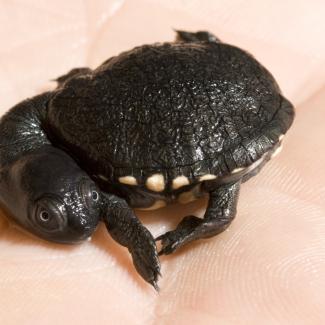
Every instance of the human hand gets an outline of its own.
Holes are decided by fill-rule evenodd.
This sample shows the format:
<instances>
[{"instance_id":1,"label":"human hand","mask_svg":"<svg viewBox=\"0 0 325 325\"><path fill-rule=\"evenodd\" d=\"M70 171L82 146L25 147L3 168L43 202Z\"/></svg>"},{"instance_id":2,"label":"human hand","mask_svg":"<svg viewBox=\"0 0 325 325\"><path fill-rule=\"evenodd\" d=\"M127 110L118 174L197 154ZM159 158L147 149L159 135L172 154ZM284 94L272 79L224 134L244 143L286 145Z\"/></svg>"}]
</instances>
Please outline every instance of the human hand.
<instances>
[{"instance_id":1,"label":"human hand","mask_svg":"<svg viewBox=\"0 0 325 325\"><path fill-rule=\"evenodd\" d=\"M187 3L179 0L73 1L40 2L33 0L0 3L1 38L0 51L0 114L21 100L43 91L48 87L47 82L77 66L95 67L110 56L137 45L174 39L172 27L187 30L210 30L224 41L248 50L273 73L286 97L296 105L297 117L285 138L283 152L268 164L258 175L242 186L237 216L227 231L215 238L195 243L170 256L161 258L163 278L159 282L161 290L159 295L137 275L127 251L112 240L103 226L99 227L92 241L76 246L57 245L30 237L13 228L4 218L0 217L0 288L0 324L53 324L57 323L100 324L195 324L323 324L325 320L323 313L325 297L325 231L324 206L325 188L323 129L325 96L325 47L322 34L324 5L321 1L301 2L242 1L192 1ZM175 226L185 215L194 214L203 215L206 200L183 206L171 206L161 210L138 214L154 235L158 235Z\"/></svg>"}]
</instances>

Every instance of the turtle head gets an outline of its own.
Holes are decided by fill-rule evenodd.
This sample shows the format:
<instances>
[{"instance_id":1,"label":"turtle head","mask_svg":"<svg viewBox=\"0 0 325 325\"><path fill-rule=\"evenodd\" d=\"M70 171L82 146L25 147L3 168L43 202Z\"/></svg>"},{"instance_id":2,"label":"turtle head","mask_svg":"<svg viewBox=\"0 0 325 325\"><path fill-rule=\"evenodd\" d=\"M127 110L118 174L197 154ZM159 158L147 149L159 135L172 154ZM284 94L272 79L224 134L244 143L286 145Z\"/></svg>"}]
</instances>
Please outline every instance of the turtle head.
<instances>
[{"instance_id":1,"label":"turtle head","mask_svg":"<svg viewBox=\"0 0 325 325\"><path fill-rule=\"evenodd\" d=\"M0 185L1 189L1 200L11 213L16 222L26 230L44 239L62 243L76 243L88 238L96 228L99 220L100 206L101 202L100 193L92 179L81 169L72 158L62 151L49 146L39 151L35 151L19 160L9 169L2 172L3 173Z\"/></svg>"}]
</instances>

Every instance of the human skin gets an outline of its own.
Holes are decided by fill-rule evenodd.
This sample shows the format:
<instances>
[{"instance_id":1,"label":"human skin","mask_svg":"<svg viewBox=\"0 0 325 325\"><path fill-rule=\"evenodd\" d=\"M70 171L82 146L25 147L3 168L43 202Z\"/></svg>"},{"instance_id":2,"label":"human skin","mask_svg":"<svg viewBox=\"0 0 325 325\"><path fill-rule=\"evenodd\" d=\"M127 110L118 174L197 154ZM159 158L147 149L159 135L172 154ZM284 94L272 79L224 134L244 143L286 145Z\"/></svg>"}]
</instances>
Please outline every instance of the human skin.
<instances>
[{"instance_id":1,"label":"human skin","mask_svg":"<svg viewBox=\"0 0 325 325\"><path fill-rule=\"evenodd\" d=\"M127 324L325 324L325 183L324 160L325 83L324 2L320 1L187 1L166 0L54 1L0 1L0 110L1 114L20 101L53 87L49 81L77 66L95 67L109 57L137 45L159 41L171 41L175 37L171 27L193 31L205 29L214 33L224 41L242 47L250 52L273 73L285 95L296 106L296 119L284 140L282 153L267 164L260 173L242 186L236 218L227 231L212 239L199 241L181 249L173 255L161 257L163 277L159 281L160 291L159 295L138 276L133 267L129 253L111 239L104 226L100 225L90 242L72 246L49 243L30 236L13 227L2 214L0 218L0 324ZM156 236L176 226L183 216L191 214L203 215L206 199L186 205L175 205L156 211L138 213L142 221Z\"/></svg>"}]
</instances>

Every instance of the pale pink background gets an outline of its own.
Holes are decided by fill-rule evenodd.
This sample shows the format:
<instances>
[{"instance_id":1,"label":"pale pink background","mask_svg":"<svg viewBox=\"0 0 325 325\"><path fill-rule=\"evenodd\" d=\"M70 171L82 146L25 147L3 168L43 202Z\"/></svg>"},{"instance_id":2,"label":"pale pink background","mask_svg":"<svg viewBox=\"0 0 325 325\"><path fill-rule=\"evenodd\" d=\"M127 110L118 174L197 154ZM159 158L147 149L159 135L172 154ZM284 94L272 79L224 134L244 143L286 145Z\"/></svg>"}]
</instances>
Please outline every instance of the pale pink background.
<instances>
[{"instance_id":1,"label":"pale pink background","mask_svg":"<svg viewBox=\"0 0 325 325\"><path fill-rule=\"evenodd\" d=\"M101 225L91 242L72 247L57 245L31 238L12 227L3 216L0 220L0 324L211 324L325 324L325 174L324 170L325 74L325 2L321 0L258 1L140 0L55 1L27 0L2 1L0 3L0 113L4 112L17 102L54 86L48 81L76 66L95 67L110 56L137 45L159 41L171 41L175 37L172 28L193 30L208 29L225 41L247 49L272 71L286 96L293 101L297 109L296 122L285 139L283 153L271 162L260 174L242 187L237 218L227 232L213 239L195 244L172 256L162 258L161 294L157 294L137 276L126 249L115 244ZM205 200L185 206L174 206L153 212L139 214L146 225L157 235L176 225L182 216L196 212L202 216Z\"/></svg>"}]
</instances>

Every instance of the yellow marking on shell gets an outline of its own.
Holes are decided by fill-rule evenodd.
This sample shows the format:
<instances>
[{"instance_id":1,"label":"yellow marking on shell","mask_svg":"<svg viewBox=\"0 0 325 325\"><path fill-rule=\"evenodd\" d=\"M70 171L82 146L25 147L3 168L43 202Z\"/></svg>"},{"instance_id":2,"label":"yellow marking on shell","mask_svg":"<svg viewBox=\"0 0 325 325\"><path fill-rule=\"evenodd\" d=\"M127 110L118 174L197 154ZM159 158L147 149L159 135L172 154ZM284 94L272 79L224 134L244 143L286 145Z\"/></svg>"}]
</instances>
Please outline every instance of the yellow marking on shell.
<instances>
[{"instance_id":1,"label":"yellow marking on shell","mask_svg":"<svg viewBox=\"0 0 325 325\"><path fill-rule=\"evenodd\" d=\"M283 146L281 144L271 155L271 159L277 156L282 150Z\"/></svg>"},{"instance_id":2,"label":"yellow marking on shell","mask_svg":"<svg viewBox=\"0 0 325 325\"><path fill-rule=\"evenodd\" d=\"M281 134L279 137L279 141L282 141L284 137L284 134Z\"/></svg>"},{"instance_id":3,"label":"yellow marking on shell","mask_svg":"<svg viewBox=\"0 0 325 325\"><path fill-rule=\"evenodd\" d=\"M232 172L232 174L240 172L244 170L246 168L244 167L238 167L240 168L235 168Z\"/></svg>"},{"instance_id":4,"label":"yellow marking on shell","mask_svg":"<svg viewBox=\"0 0 325 325\"><path fill-rule=\"evenodd\" d=\"M181 176L177 176L174 180L173 178L172 185L172 189L176 190L177 189L178 189L182 187L190 184L189 180L186 176L182 175Z\"/></svg>"},{"instance_id":5,"label":"yellow marking on shell","mask_svg":"<svg viewBox=\"0 0 325 325\"><path fill-rule=\"evenodd\" d=\"M136 185L138 184L136 178L132 176L123 176L118 178L119 182L124 184L131 185Z\"/></svg>"},{"instance_id":6,"label":"yellow marking on shell","mask_svg":"<svg viewBox=\"0 0 325 325\"><path fill-rule=\"evenodd\" d=\"M179 195L177 199L179 203L184 204L191 202L197 199L197 198L192 191L186 191L188 192L184 192Z\"/></svg>"},{"instance_id":7,"label":"yellow marking on shell","mask_svg":"<svg viewBox=\"0 0 325 325\"><path fill-rule=\"evenodd\" d=\"M217 176L212 174L206 174L204 175L199 177L199 182L205 181L208 180L212 180L217 178Z\"/></svg>"},{"instance_id":8,"label":"yellow marking on shell","mask_svg":"<svg viewBox=\"0 0 325 325\"><path fill-rule=\"evenodd\" d=\"M161 174L153 174L153 175L146 179L146 187L150 190L156 192L160 192L164 190L165 186L164 176Z\"/></svg>"},{"instance_id":9,"label":"yellow marking on shell","mask_svg":"<svg viewBox=\"0 0 325 325\"><path fill-rule=\"evenodd\" d=\"M149 207L143 208L138 208L136 209L147 211L154 210L162 208L166 206L166 202L163 200L158 200L156 201L155 201L153 205Z\"/></svg>"}]
</instances>

